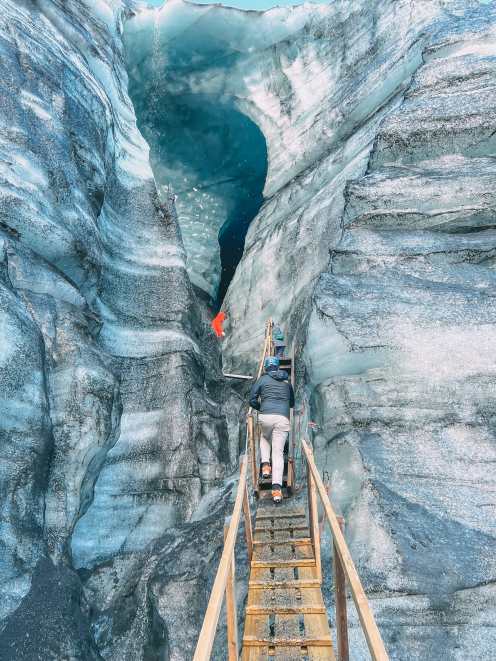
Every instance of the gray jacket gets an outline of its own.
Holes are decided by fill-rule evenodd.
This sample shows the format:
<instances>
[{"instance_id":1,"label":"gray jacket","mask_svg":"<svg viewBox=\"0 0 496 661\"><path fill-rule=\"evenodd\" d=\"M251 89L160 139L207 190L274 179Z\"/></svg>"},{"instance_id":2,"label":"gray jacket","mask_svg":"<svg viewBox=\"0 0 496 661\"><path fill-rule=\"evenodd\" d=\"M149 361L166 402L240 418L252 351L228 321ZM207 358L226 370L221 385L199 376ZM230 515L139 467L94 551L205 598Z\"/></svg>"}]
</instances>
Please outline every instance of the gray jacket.
<instances>
[{"instance_id":1,"label":"gray jacket","mask_svg":"<svg viewBox=\"0 0 496 661\"><path fill-rule=\"evenodd\" d=\"M290 408L294 407L294 393L292 385L288 382L288 375L284 370L279 370L266 373L252 386L250 396L250 406L255 409L260 411L260 413L281 415L289 419L290 413Z\"/></svg>"}]
</instances>

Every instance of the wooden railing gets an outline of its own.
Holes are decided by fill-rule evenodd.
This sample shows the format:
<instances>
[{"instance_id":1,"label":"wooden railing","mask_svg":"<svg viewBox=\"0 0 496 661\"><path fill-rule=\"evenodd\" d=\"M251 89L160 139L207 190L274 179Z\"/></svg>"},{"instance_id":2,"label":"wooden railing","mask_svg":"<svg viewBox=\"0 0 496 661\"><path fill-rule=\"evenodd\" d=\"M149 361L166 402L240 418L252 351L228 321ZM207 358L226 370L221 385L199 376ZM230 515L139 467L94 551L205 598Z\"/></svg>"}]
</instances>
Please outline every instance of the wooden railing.
<instances>
[{"instance_id":1,"label":"wooden railing","mask_svg":"<svg viewBox=\"0 0 496 661\"><path fill-rule=\"evenodd\" d=\"M339 661L348 661L349 655L347 616L346 585L347 580L356 607L363 632L365 636L371 657L375 661L388 661L388 656L382 639L344 537L342 529L343 521L335 513L314 460L312 449L306 441L302 440L302 447L307 466L307 476L309 519L310 530L320 579L321 577L320 536L317 507L317 492L320 498L332 534L336 619L337 650Z\"/></svg>"},{"instance_id":2,"label":"wooden railing","mask_svg":"<svg viewBox=\"0 0 496 661\"><path fill-rule=\"evenodd\" d=\"M247 456L243 455L240 468L240 476L235 503L231 517L226 522L224 529L224 547L220 561L194 655L193 661L208 661L210 658L223 602L226 596L226 610L228 651L227 658L231 661L238 660L237 614L235 590L235 571L234 552L242 510L244 515L246 543L249 561L251 560L253 549L253 543L251 519L247 487Z\"/></svg>"},{"instance_id":3,"label":"wooden railing","mask_svg":"<svg viewBox=\"0 0 496 661\"><path fill-rule=\"evenodd\" d=\"M237 613L235 591L235 572L234 551L242 510L244 514L245 531L248 558L251 562L253 550L253 537L247 485L248 459L246 454L241 458L240 469L240 478L235 503L231 517L227 519L224 528L224 547L195 651L193 661L209 661L225 595L226 605L228 660L233 661L238 660ZM250 458L253 485L254 489L258 488L258 470L255 440L253 411L250 406L247 418L247 451ZM266 324L263 349L258 367L256 379L260 378L263 371L265 358L273 353L273 342L272 337L273 323L270 318Z\"/></svg>"}]
</instances>

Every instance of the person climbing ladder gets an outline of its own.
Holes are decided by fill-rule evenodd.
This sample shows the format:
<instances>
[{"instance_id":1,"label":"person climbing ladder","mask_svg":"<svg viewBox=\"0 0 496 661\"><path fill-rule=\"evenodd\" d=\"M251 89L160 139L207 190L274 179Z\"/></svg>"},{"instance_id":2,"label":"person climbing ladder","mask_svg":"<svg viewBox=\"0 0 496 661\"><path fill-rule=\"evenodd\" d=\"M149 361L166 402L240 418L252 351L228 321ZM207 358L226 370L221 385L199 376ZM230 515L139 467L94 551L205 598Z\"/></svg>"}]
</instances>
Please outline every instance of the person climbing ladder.
<instances>
[{"instance_id":1,"label":"person climbing ladder","mask_svg":"<svg viewBox=\"0 0 496 661\"><path fill-rule=\"evenodd\" d=\"M263 478L269 478L272 474L272 498L275 503L280 503L282 499L282 487L284 468L284 448L287 435L290 429L290 408L294 408L294 393L292 385L288 382L288 374L284 371L279 369L280 362L278 357L267 357L264 363L265 372L252 387L250 394L250 406L259 411L258 419L261 425L261 433L260 446ZM271 444L272 446L272 465L270 459L271 455Z\"/></svg>"}]
</instances>

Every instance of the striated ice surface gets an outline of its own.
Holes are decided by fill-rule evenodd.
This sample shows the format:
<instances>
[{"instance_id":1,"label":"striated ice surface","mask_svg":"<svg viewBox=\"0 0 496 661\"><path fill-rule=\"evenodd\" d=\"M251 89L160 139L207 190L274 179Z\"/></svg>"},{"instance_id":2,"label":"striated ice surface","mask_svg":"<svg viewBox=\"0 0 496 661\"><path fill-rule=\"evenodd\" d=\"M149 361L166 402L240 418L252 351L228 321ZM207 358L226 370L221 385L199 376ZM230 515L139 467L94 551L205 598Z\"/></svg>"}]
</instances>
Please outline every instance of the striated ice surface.
<instances>
[{"instance_id":1,"label":"striated ice surface","mask_svg":"<svg viewBox=\"0 0 496 661\"><path fill-rule=\"evenodd\" d=\"M362 489L369 493L369 506L383 531L395 545L389 561L397 563L397 571L382 575L381 582L391 589L412 590L429 596L429 607L452 608L460 591L472 589L475 600L478 587L495 581L496 533L493 516L494 471L490 470L496 459L494 437L495 370L491 352L495 341L494 270L494 164L486 127L495 123L495 82L493 44L495 14L481 11L465 23L467 34L461 34L456 23L438 36L439 44L431 44L400 108L388 116L376 138L367 175L346 187L343 237L332 254L329 269L319 280L309 327L309 367L324 428L318 441L323 457L349 445L355 449L365 470ZM353 544L365 554L369 535L354 521L359 509L347 501ZM447 641L431 641L430 658L452 658L446 650ZM478 654L490 659L491 636L478 643ZM364 556L363 567L381 577L381 566ZM449 635L449 650L460 644L455 634ZM454 608L452 625L459 623Z\"/></svg>"},{"instance_id":2,"label":"striated ice surface","mask_svg":"<svg viewBox=\"0 0 496 661\"><path fill-rule=\"evenodd\" d=\"M492 347L495 343L494 219L495 33L495 7L449 3L380 3L361 13L357 2L326 8L334 18L323 48L300 60L299 92L279 91L278 106L291 109L291 131L305 134L304 167L295 177L288 149L284 155L290 180L265 191L267 199L249 228L244 255L228 291L225 305L232 322L223 357L232 369L250 368L258 330L269 315L275 317L298 345L300 370L306 372L306 388L300 390L300 401L310 397L310 414L320 427L314 439L319 466L330 475L333 499L347 519L347 536L393 659L493 658L496 537L494 522L494 433L495 373ZM325 56L328 79L326 101L314 95L309 75ZM366 658L365 646L356 630L354 659ZM295 38L299 55L304 52L310 28ZM300 115L299 96L319 102ZM273 131L267 131L270 182ZM365 30L366 20L373 20L374 29Z\"/></svg>"},{"instance_id":3,"label":"striated ice surface","mask_svg":"<svg viewBox=\"0 0 496 661\"><path fill-rule=\"evenodd\" d=\"M121 38L125 6L117 0L21 3L2 0L0 17L0 318L0 486L2 514L0 529L1 627L9 632L0 645L0 658L100 658L92 636L81 578L98 562L110 562L116 554L140 550L159 537L172 523L183 523L237 454L228 447L226 408L236 402L220 382L218 365L205 382L204 313L194 298L172 200L160 201L149 163L149 149L139 131L128 93ZM52 584L61 586L67 599L58 603ZM46 593L46 609L39 607ZM79 577L73 569L85 569Z\"/></svg>"}]
</instances>

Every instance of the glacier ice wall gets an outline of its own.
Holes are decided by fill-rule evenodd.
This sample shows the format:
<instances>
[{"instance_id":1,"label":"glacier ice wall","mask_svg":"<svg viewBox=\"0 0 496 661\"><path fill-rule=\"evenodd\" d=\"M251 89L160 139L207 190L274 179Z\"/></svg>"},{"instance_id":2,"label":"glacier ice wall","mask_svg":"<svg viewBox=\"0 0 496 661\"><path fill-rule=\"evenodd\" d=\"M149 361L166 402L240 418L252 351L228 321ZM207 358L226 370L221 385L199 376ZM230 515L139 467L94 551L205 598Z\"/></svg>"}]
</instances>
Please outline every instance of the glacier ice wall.
<instances>
[{"instance_id":1,"label":"glacier ice wall","mask_svg":"<svg viewBox=\"0 0 496 661\"><path fill-rule=\"evenodd\" d=\"M278 122L263 128L269 147L269 173L265 204L249 227L244 254L224 302L233 325L223 354L234 370L250 367L258 328L269 314L281 322L300 348L300 365L305 368L311 415L320 426L314 441L320 467L330 473L334 499L348 520L348 538L393 658L446 659L471 657L491 659L493 643L495 550L494 505L494 373L490 349L494 343L494 151L495 7L456 3L379 2L366 7L358 3L335 3L325 10L327 19L306 12L305 29L277 46L272 71L266 72L267 90L253 102L261 107L271 99L272 117L288 112L288 144L299 135L301 158L292 158L291 149L270 149L281 133ZM365 658L364 642L357 630L353 636L356 658ZM282 77L288 69L298 71L297 78ZM284 166L271 178L279 157ZM289 54L297 53L292 68Z\"/></svg>"},{"instance_id":2,"label":"glacier ice wall","mask_svg":"<svg viewBox=\"0 0 496 661\"><path fill-rule=\"evenodd\" d=\"M376 137L366 174L346 185L342 237L332 254L328 270L321 276L315 290L306 348L315 408L319 412L321 431L315 440L323 463L331 467L348 455L353 471L359 471L361 499L352 502L344 484L346 474L336 475L336 494L348 516L352 545L364 573L391 593L407 592L416 595L396 605L398 613L420 612L427 629L424 637L419 637L415 625L405 623L394 635L398 658L462 658L475 648L478 657L490 658L494 637L494 586L496 575L496 529L494 521L495 402L493 346L496 339L493 265L496 237L494 230L494 128L496 120L496 12L489 8L453 18L440 28L424 51L423 60L399 108L386 117ZM377 536L382 542L376 553L369 553ZM363 521L373 519L375 525L366 527Z\"/></svg>"},{"instance_id":3,"label":"glacier ice wall","mask_svg":"<svg viewBox=\"0 0 496 661\"><path fill-rule=\"evenodd\" d=\"M166 528L189 517L204 494L237 456L229 449L224 409L231 400L217 380L219 368L206 379L202 355L205 326L190 283L173 203L159 199L149 161L149 149L137 128L134 110L127 93L127 80L121 39L124 5L116 0L19 2L1 1L0 225L1 369L0 373L2 450L0 472L2 508L0 581L2 585L2 617L10 616L7 626L11 635L0 656L10 659L16 635L31 649L26 633L38 631L40 646L48 641L39 622L20 628L20 613L35 613L49 575L66 587L75 612L60 625L65 633L51 635L55 658L92 658L94 644L79 632L87 617L77 609L85 603L74 568L87 568L152 543ZM46 599L56 608L55 593Z\"/></svg>"}]
</instances>

